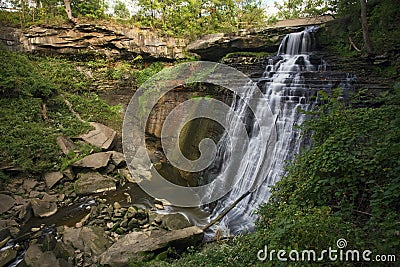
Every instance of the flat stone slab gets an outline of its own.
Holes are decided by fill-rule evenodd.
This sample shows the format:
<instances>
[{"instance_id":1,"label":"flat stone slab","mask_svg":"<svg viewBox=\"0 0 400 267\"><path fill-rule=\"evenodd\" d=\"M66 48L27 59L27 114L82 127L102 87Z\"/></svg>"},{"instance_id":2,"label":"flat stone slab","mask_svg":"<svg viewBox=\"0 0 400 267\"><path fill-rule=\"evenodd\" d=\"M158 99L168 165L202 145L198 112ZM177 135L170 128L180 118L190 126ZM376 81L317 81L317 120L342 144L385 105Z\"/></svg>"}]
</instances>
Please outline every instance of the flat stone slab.
<instances>
[{"instance_id":1,"label":"flat stone slab","mask_svg":"<svg viewBox=\"0 0 400 267\"><path fill-rule=\"evenodd\" d=\"M2 214L6 212L12 208L15 204L16 203L15 199L8 195L4 194L0 194L0 214Z\"/></svg>"},{"instance_id":2,"label":"flat stone slab","mask_svg":"<svg viewBox=\"0 0 400 267\"><path fill-rule=\"evenodd\" d=\"M111 245L109 241L107 240L106 235L103 228L93 226L87 227L85 226L81 228L65 228L64 232L63 241L66 244L70 244L76 249L78 249L82 251L89 250L95 255L99 255L107 250Z\"/></svg>"},{"instance_id":3,"label":"flat stone slab","mask_svg":"<svg viewBox=\"0 0 400 267\"><path fill-rule=\"evenodd\" d=\"M102 124L94 122L90 122L90 125L94 127L95 129L86 134L80 136L84 141L90 144L103 149L106 150L110 149L115 139L116 135L116 131Z\"/></svg>"},{"instance_id":4,"label":"flat stone slab","mask_svg":"<svg viewBox=\"0 0 400 267\"><path fill-rule=\"evenodd\" d=\"M62 136L58 136L60 137L57 137L57 143L65 155L69 154L69 153L75 149L75 146L73 142L68 138Z\"/></svg>"},{"instance_id":5,"label":"flat stone slab","mask_svg":"<svg viewBox=\"0 0 400 267\"><path fill-rule=\"evenodd\" d=\"M107 266L118 267L127 266L130 261L144 257L146 252L151 252L170 246L184 246L189 247L196 244L202 240L203 236L203 231L198 227L194 226L188 228L171 231L166 231L158 230L143 232L134 232L124 236L116 242L106 251L100 256L100 264Z\"/></svg>"},{"instance_id":6,"label":"flat stone slab","mask_svg":"<svg viewBox=\"0 0 400 267\"><path fill-rule=\"evenodd\" d=\"M72 166L77 167L88 168L95 169L99 169L107 166L109 162L111 155L110 153L106 152L99 152L101 153L96 153L88 156L72 164Z\"/></svg>"},{"instance_id":7,"label":"flat stone slab","mask_svg":"<svg viewBox=\"0 0 400 267\"><path fill-rule=\"evenodd\" d=\"M115 180L110 177L101 175L100 173L96 172L89 172L87 173L82 173L78 174L78 179L75 183L75 190L76 194L81 195L85 195L103 192L116 190L116 184Z\"/></svg>"},{"instance_id":8,"label":"flat stone slab","mask_svg":"<svg viewBox=\"0 0 400 267\"><path fill-rule=\"evenodd\" d=\"M48 188L50 189L55 185L63 178L63 174L60 172L48 172L50 173L45 173L44 176L45 181Z\"/></svg>"},{"instance_id":9,"label":"flat stone slab","mask_svg":"<svg viewBox=\"0 0 400 267\"><path fill-rule=\"evenodd\" d=\"M31 203L33 212L36 217L44 218L45 217L49 217L53 215L58 211L57 204L54 202L52 202L35 198L36 199L31 199Z\"/></svg>"}]
</instances>

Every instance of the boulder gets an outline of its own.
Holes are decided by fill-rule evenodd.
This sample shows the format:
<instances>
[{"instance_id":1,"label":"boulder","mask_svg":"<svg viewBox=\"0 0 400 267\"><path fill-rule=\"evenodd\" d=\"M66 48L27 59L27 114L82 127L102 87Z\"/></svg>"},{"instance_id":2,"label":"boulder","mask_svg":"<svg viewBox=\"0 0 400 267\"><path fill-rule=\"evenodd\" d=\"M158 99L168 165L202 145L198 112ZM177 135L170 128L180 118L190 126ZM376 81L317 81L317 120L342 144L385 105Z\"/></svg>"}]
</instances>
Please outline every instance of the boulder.
<instances>
[{"instance_id":1,"label":"boulder","mask_svg":"<svg viewBox=\"0 0 400 267\"><path fill-rule=\"evenodd\" d=\"M162 216L161 221L162 221L161 226L166 228L170 230L176 230L186 228L192 226L191 224L185 216L179 213L174 213L176 214L164 214L166 215Z\"/></svg>"},{"instance_id":2,"label":"boulder","mask_svg":"<svg viewBox=\"0 0 400 267\"><path fill-rule=\"evenodd\" d=\"M75 149L75 146L73 142L68 138L62 136L58 136L60 137L57 137L57 141L56 141L63 153L66 155L68 154Z\"/></svg>"},{"instance_id":3,"label":"boulder","mask_svg":"<svg viewBox=\"0 0 400 267\"><path fill-rule=\"evenodd\" d=\"M7 264L11 263L17 256L17 251L16 251L12 248L8 248L8 249L0 251L0 266L7 266Z\"/></svg>"},{"instance_id":4,"label":"boulder","mask_svg":"<svg viewBox=\"0 0 400 267\"><path fill-rule=\"evenodd\" d=\"M4 194L0 194L0 214L2 214L6 212L12 208L15 204L16 202L14 198L8 195Z\"/></svg>"},{"instance_id":5,"label":"boulder","mask_svg":"<svg viewBox=\"0 0 400 267\"><path fill-rule=\"evenodd\" d=\"M36 199L31 199L32 211L33 209L34 216L42 218L51 216L55 214L58 211L57 204L53 202L48 201L35 198Z\"/></svg>"},{"instance_id":6,"label":"boulder","mask_svg":"<svg viewBox=\"0 0 400 267\"><path fill-rule=\"evenodd\" d=\"M179 230L169 231L158 230L143 232L134 232L126 235L117 241L106 251L100 256L100 264L114 267L121 266L127 266L130 261L143 258L146 253L154 252L169 246L182 248L186 248L198 244L203 239L203 231L195 226Z\"/></svg>"},{"instance_id":7,"label":"boulder","mask_svg":"<svg viewBox=\"0 0 400 267\"><path fill-rule=\"evenodd\" d=\"M90 125L95 128L95 129L86 134L80 136L84 141L90 144L103 149L107 150L113 145L116 135L116 131L102 124L93 122L90 122Z\"/></svg>"},{"instance_id":8,"label":"boulder","mask_svg":"<svg viewBox=\"0 0 400 267\"><path fill-rule=\"evenodd\" d=\"M42 251L38 244L31 244L25 254L24 259L27 265L31 267L60 267L60 263L53 252L51 251L42 252Z\"/></svg>"},{"instance_id":9,"label":"boulder","mask_svg":"<svg viewBox=\"0 0 400 267\"><path fill-rule=\"evenodd\" d=\"M63 174L60 172L48 172L50 173L45 173L44 176L45 181L48 188L50 189L55 185L63 178Z\"/></svg>"},{"instance_id":10,"label":"boulder","mask_svg":"<svg viewBox=\"0 0 400 267\"><path fill-rule=\"evenodd\" d=\"M115 180L110 177L101 175L100 173L96 172L90 172L86 173L82 173L78 174L78 179L75 183L75 193L79 195L85 195L103 192L116 190L116 184Z\"/></svg>"},{"instance_id":11,"label":"boulder","mask_svg":"<svg viewBox=\"0 0 400 267\"><path fill-rule=\"evenodd\" d=\"M85 226L81 228L65 228L63 239L64 243L82 251L86 251L95 255L99 255L106 251L110 247L111 243L107 240L106 235L103 229L99 227L93 226L87 227Z\"/></svg>"},{"instance_id":12,"label":"boulder","mask_svg":"<svg viewBox=\"0 0 400 267\"><path fill-rule=\"evenodd\" d=\"M72 166L77 167L86 168L90 168L96 170L107 166L111 156L112 155L106 152L100 152L102 153L97 153L87 156L84 158L72 164Z\"/></svg>"}]
</instances>

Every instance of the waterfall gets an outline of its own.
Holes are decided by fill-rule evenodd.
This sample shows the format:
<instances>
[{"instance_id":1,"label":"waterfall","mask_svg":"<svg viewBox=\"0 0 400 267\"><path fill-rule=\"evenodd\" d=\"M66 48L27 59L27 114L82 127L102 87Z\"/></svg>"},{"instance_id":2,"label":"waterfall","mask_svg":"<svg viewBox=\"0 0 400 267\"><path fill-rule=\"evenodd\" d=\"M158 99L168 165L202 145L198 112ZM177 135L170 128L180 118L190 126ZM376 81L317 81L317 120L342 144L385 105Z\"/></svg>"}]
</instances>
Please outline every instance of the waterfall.
<instances>
[{"instance_id":1,"label":"waterfall","mask_svg":"<svg viewBox=\"0 0 400 267\"><path fill-rule=\"evenodd\" d=\"M224 235L235 234L253 230L256 217L254 211L259 205L266 202L270 196L269 187L277 182L284 174L284 165L287 160L293 159L294 155L299 152L301 141L296 125L300 125L305 119L305 115L298 110L311 110L316 100L312 97L315 92L306 82L305 74L324 72L326 65L323 60L313 60L311 52L314 44L312 32L315 28L310 28L301 32L289 34L283 39L279 49L278 55L270 59L262 78L257 82L262 86L262 90L269 103L269 107L258 106L253 115L249 113L244 100L234 96L230 111L239 114L239 117L228 116L229 125L238 124L238 117L246 123L250 141L236 174L239 181L227 195L218 201L212 212L211 221L234 203L239 198L249 190L253 192L242 200L220 220L218 226L214 225L211 230L214 232L218 230ZM276 116L275 125L276 129L275 144L272 149L260 142L260 129L254 117L263 118L264 113L271 112ZM235 145L235 140L229 140L234 134L225 132L218 144L219 165L220 171L218 175L224 176L229 165L229 151L226 147ZM249 89L245 98L250 98L253 92ZM268 167L263 166L266 162L270 163Z\"/></svg>"}]
</instances>

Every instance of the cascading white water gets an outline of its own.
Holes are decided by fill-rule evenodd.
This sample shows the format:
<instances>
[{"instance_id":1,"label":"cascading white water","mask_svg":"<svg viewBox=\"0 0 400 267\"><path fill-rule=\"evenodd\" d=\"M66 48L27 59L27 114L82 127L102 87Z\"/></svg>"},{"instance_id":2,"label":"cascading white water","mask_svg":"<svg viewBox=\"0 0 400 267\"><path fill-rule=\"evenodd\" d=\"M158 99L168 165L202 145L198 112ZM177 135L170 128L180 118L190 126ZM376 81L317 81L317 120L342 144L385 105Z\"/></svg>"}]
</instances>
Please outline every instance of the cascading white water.
<instances>
[{"instance_id":1,"label":"cascading white water","mask_svg":"<svg viewBox=\"0 0 400 267\"><path fill-rule=\"evenodd\" d=\"M218 201L211 215L211 221L229 207L240 197L252 188L256 190L235 205L222 219L217 226L212 227L213 232L220 230L224 235L235 234L253 229L256 216L254 212L259 205L266 202L270 196L269 187L277 182L284 174L284 162L293 158L295 154L299 152L301 139L295 126L301 124L306 117L298 109L309 110L313 105L314 101L310 96L311 92L305 83L304 73L319 72L326 69L324 61L320 60L318 64L313 65L310 61L310 55L313 45L312 27L304 31L287 35L282 42L277 56L270 60L261 80L264 84L263 92L268 100L269 107L257 106L253 116L249 115L249 111L244 100L234 97L230 112L236 112L248 127L250 142L236 174L239 181L232 190L222 199ZM257 122L251 117L263 118L263 114L272 112L276 117L275 125L276 129L276 141L273 149L268 149L266 144L261 143L260 132ZM218 145L221 168L220 176L226 175L225 171L230 164L227 146L235 146L235 140L228 140L235 134L225 132ZM233 126L240 123L234 116L228 116L229 123ZM250 85L246 97L250 98L252 94ZM267 169L263 165L266 161L271 163ZM266 156L269 160L265 161Z\"/></svg>"}]
</instances>

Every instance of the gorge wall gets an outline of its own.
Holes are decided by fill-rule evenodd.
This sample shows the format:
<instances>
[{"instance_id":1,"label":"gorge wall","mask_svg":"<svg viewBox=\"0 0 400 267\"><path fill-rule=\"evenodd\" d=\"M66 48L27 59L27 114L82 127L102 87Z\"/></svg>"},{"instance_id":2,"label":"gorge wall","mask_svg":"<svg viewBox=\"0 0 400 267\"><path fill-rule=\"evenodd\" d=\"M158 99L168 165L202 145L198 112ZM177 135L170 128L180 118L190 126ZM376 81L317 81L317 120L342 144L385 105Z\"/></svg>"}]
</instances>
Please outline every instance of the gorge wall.
<instances>
[{"instance_id":1,"label":"gorge wall","mask_svg":"<svg viewBox=\"0 0 400 267\"><path fill-rule=\"evenodd\" d=\"M0 41L11 50L25 52L32 52L44 54L61 54L75 57L81 55L98 55L113 58L130 57L140 55L144 58L150 58L164 60L174 60L181 59L186 57L184 49L188 40L170 37L160 37L156 32L135 27L108 25L104 26L92 24L77 24L53 27L51 26L34 26L24 29L5 27L0 27Z\"/></svg>"}]
</instances>

